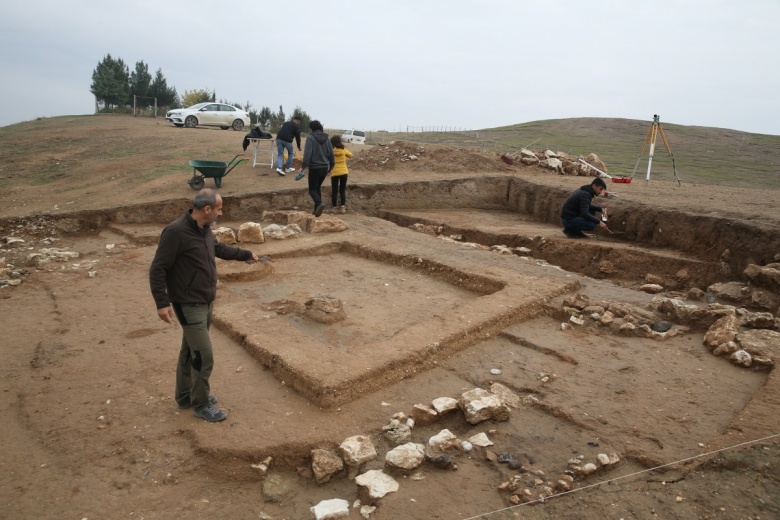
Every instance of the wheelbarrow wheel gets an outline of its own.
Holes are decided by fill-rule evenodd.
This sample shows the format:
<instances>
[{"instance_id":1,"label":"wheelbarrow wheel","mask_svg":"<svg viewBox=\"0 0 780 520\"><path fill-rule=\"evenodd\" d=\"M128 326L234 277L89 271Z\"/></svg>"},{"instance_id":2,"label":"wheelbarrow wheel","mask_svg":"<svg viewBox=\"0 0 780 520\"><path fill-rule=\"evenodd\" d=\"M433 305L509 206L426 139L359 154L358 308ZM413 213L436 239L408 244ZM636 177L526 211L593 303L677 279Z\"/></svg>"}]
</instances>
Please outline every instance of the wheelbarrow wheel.
<instances>
[{"instance_id":1,"label":"wheelbarrow wheel","mask_svg":"<svg viewBox=\"0 0 780 520\"><path fill-rule=\"evenodd\" d=\"M188 183L194 191L195 190L199 190L203 188L205 184L205 180L204 177L198 175L194 175L188 182Z\"/></svg>"}]
</instances>

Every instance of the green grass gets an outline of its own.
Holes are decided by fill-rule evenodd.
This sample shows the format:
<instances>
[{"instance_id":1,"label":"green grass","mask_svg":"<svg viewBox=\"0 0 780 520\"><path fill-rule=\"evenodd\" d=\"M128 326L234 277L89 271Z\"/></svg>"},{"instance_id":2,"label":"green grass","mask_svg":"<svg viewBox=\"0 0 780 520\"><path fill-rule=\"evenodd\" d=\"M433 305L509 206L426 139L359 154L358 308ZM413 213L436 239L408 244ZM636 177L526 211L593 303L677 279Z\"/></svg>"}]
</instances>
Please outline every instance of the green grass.
<instances>
[{"instance_id":1,"label":"green grass","mask_svg":"<svg viewBox=\"0 0 780 520\"><path fill-rule=\"evenodd\" d=\"M631 175L653 122L621 119L578 118L532 122L476 131L441 133L430 132L418 133L373 132L370 136L370 144L386 143L395 139L506 154L514 154L524 147L568 153L577 156L584 156L594 152L608 166L608 173L615 175ZM678 174L683 182L775 189L780 189L780 136L753 134L726 129L668 124L661 121L661 126L675 160ZM650 177L674 181L672 162L662 138L658 134ZM634 176L644 178L647 170L649 143L645 148Z\"/></svg>"}]
</instances>

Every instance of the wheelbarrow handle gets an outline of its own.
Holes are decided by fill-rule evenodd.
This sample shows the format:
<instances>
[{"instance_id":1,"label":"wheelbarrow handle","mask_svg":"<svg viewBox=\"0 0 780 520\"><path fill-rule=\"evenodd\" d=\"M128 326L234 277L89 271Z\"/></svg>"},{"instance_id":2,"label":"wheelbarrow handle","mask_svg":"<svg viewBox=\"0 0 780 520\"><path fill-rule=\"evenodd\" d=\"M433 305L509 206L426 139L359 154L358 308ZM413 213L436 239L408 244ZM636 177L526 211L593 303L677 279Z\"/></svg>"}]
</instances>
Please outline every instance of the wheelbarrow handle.
<instances>
[{"instance_id":1,"label":"wheelbarrow handle","mask_svg":"<svg viewBox=\"0 0 780 520\"><path fill-rule=\"evenodd\" d=\"M233 157L229 163L228 162L228 167L222 176L226 176L230 171L243 161L249 160L250 158L244 157L245 153L240 153Z\"/></svg>"}]
</instances>

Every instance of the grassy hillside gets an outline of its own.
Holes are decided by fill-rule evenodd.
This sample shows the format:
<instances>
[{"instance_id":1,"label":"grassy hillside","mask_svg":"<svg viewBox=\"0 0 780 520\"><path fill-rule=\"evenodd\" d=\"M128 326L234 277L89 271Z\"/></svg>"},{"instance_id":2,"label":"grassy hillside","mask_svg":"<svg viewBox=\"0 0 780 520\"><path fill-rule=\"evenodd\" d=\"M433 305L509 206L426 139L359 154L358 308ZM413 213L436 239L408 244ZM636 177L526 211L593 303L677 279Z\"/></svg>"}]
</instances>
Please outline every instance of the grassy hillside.
<instances>
[{"instance_id":1,"label":"grassy hillside","mask_svg":"<svg viewBox=\"0 0 780 520\"><path fill-rule=\"evenodd\" d=\"M514 153L525 147L566 152L575 155L597 154L607 165L609 173L615 175L631 175L653 121L598 118L576 118L538 121L504 127L459 133L395 133L375 132L371 134L371 144L400 139L501 153ZM675 159L678 173L682 181L759 188L780 189L780 136L747 133L728 129L667 124L661 120L661 125ZM674 180L670 157L659 134L657 138L650 179ZM644 179L647 169L649 144L645 149L635 176Z\"/></svg>"}]
</instances>

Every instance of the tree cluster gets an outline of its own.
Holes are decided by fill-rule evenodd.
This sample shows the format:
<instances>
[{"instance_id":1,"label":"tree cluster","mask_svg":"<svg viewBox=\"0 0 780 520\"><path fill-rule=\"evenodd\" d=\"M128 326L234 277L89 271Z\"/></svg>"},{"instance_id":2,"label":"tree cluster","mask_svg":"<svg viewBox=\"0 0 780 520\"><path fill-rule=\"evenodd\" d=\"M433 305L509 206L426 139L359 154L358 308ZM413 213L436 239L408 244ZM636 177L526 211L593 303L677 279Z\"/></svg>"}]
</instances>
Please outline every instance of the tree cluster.
<instances>
[{"instance_id":1,"label":"tree cluster","mask_svg":"<svg viewBox=\"0 0 780 520\"><path fill-rule=\"evenodd\" d=\"M148 65L142 61L137 62L132 74L122 58L114 59L108 53L93 71L90 90L103 105L107 109L131 106L135 95L140 106L148 106L154 103L156 97L158 106L167 107L175 107L180 105L179 97L175 88L169 87L161 69L157 70L154 78L150 75Z\"/></svg>"},{"instance_id":2,"label":"tree cluster","mask_svg":"<svg viewBox=\"0 0 780 520\"><path fill-rule=\"evenodd\" d=\"M137 104L142 107L151 106L156 98L158 107L171 108L188 107L199 103L216 101L216 92L208 89L185 90L181 99L174 87L169 88L161 70L157 70L153 80L147 64L142 61L137 62L132 73L121 58L115 59L109 54L94 68L90 90L107 111L132 106L135 95ZM259 111L251 109L251 102L241 103L219 100L220 103L230 104L249 113L252 124L256 124L275 134L288 119L281 105L276 113L264 105ZM309 114L297 105L289 119L299 117L301 121L301 129L306 131L311 120Z\"/></svg>"}]
</instances>

